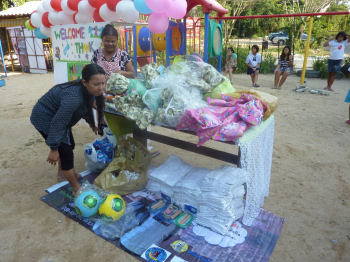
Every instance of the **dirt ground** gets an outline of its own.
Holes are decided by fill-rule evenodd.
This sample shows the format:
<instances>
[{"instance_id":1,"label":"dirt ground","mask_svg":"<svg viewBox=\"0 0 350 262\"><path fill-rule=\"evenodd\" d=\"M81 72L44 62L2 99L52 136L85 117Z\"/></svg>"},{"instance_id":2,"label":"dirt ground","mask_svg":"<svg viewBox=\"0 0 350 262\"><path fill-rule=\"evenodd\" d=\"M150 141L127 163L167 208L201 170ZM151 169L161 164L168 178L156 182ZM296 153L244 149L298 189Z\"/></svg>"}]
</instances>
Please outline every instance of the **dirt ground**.
<instances>
[{"instance_id":1,"label":"dirt ground","mask_svg":"<svg viewBox=\"0 0 350 262\"><path fill-rule=\"evenodd\" d=\"M260 76L261 90L269 92L280 98L280 105L275 114L276 124L273 162L270 191L270 195L266 200L264 208L279 216L286 218L286 222L270 261L275 262L350 261L350 126L345 124L348 113L348 106L343 101L350 84L350 80L340 80L335 83L336 92L330 96L321 96L309 94L296 94L292 90L298 82L299 77L291 76L282 90L271 90L272 82L272 75ZM30 262L35 261L45 262L82 261L114 261L127 262L136 260L130 256L42 202L38 199L45 194L44 189L56 183L56 170L46 163L48 149L40 136L31 125L29 119L32 107L39 97L53 85L53 74L40 75L20 74L7 77L5 87L1 87L0 122L0 261ZM75 159L77 171L84 171L83 145L96 138L85 124L80 124L73 129L76 142ZM162 153L154 162L161 163L171 153L178 154L187 161L195 165L208 166L221 164L186 152L154 143L154 149ZM249 87L250 83L247 75L234 75L236 85ZM317 79L308 79L307 84L313 88L323 88L326 81Z\"/></svg>"}]
</instances>

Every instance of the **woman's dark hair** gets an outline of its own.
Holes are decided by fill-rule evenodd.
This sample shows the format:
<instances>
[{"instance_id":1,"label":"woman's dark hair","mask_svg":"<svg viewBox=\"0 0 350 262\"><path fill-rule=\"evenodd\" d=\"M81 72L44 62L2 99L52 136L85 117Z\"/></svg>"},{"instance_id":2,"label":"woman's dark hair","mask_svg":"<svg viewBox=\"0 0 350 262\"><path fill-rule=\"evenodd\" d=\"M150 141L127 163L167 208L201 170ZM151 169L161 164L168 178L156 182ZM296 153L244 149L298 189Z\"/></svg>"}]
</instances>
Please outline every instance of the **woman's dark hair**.
<instances>
[{"instance_id":1,"label":"woman's dark hair","mask_svg":"<svg viewBox=\"0 0 350 262\"><path fill-rule=\"evenodd\" d=\"M285 60L289 61L289 57L291 56L291 50L289 46L285 46L282 51L282 53L280 57L281 60ZM288 53L289 54L285 55L284 51L287 47L288 49Z\"/></svg>"},{"instance_id":2,"label":"woman's dark hair","mask_svg":"<svg viewBox=\"0 0 350 262\"><path fill-rule=\"evenodd\" d=\"M257 53L259 52L259 47L257 45L253 45L252 48L252 49L255 48Z\"/></svg>"},{"instance_id":3,"label":"woman's dark hair","mask_svg":"<svg viewBox=\"0 0 350 262\"><path fill-rule=\"evenodd\" d=\"M94 75L101 74L105 75L105 73L104 69L100 66L96 64L88 64L83 68L82 73L82 77L86 82L90 81L92 76ZM104 118L104 114L105 100L103 95L95 97L95 98L97 110L98 122L98 131L101 136L102 134L101 126ZM95 123L93 115L93 102L94 102L89 94L85 88L86 92L84 92L84 100L86 104L88 111L88 123L91 128L94 129L95 125Z\"/></svg>"},{"instance_id":4,"label":"woman's dark hair","mask_svg":"<svg viewBox=\"0 0 350 262\"><path fill-rule=\"evenodd\" d=\"M228 50L231 50L232 53L234 53L234 49L231 47L229 47Z\"/></svg>"},{"instance_id":5,"label":"woman's dark hair","mask_svg":"<svg viewBox=\"0 0 350 262\"><path fill-rule=\"evenodd\" d=\"M346 40L347 39L347 35L346 32L343 31L339 32L336 36L335 38L337 41L339 36L343 36L343 40Z\"/></svg>"},{"instance_id":6,"label":"woman's dark hair","mask_svg":"<svg viewBox=\"0 0 350 262\"><path fill-rule=\"evenodd\" d=\"M118 32L113 25L109 24L107 24L103 29L101 35L101 39L106 36L116 36L118 39L119 35Z\"/></svg>"}]
</instances>

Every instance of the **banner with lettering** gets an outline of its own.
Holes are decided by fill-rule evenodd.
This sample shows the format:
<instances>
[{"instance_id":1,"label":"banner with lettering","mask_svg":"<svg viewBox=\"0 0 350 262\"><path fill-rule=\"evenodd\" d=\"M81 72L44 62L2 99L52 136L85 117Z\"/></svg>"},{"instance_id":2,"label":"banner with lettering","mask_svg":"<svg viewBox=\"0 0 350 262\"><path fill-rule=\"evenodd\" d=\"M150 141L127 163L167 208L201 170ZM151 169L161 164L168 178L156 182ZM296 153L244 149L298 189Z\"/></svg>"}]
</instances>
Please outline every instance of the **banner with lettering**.
<instances>
[{"instance_id":1,"label":"banner with lettering","mask_svg":"<svg viewBox=\"0 0 350 262\"><path fill-rule=\"evenodd\" d=\"M100 36L103 29L106 23L92 23L90 24L64 25L52 27L52 41L54 57L55 61L90 61L93 55L94 51L100 48L101 44L101 40Z\"/></svg>"},{"instance_id":2,"label":"banner with lettering","mask_svg":"<svg viewBox=\"0 0 350 262\"><path fill-rule=\"evenodd\" d=\"M79 78L81 73L82 65L87 64L91 61L94 51L101 47L101 33L106 23L92 23L88 24L62 25L52 27L52 34L51 32L53 54L54 58L54 73L55 83L57 84L73 80Z\"/></svg>"}]
</instances>

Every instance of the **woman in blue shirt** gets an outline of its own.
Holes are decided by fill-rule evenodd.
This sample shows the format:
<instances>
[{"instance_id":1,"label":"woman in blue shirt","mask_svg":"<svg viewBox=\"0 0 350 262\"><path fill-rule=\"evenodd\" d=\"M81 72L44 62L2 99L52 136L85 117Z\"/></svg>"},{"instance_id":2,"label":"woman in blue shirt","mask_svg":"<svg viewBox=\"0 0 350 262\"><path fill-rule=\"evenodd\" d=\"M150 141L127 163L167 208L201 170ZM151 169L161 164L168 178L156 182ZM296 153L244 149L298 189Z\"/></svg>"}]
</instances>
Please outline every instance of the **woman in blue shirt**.
<instances>
[{"instance_id":1,"label":"woman in blue shirt","mask_svg":"<svg viewBox=\"0 0 350 262\"><path fill-rule=\"evenodd\" d=\"M52 88L42 97L38 101L34 107L30 118L31 122L44 138L50 150L47 160L50 164L54 165L58 164L58 173L69 181L75 194L80 187L74 169L74 159L73 150L75 145L71 129L81 118L85 119L95 133L102 133L102 126L104 122L103 112L104 106L104 98L102 94L105 87L105 71L99 66L95 64L89 64L82 70L82 80L75 81L57 85ZM92 110L95 101L96 101L98 120L98 126L96 128Z\"/></svg>"}]
</instances>

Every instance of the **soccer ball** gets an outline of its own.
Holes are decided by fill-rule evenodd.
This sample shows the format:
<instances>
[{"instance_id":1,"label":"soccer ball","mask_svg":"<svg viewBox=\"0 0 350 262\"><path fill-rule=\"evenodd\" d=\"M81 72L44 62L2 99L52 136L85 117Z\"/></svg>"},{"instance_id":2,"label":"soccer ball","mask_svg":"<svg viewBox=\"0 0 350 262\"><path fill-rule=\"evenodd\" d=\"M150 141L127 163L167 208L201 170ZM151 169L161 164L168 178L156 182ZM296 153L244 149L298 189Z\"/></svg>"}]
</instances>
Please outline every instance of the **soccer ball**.
<instances>
[{"instance_id":1,"label":"soccer ball","mask_svg":"<svg viewBox=\"0 0 350 262\"><path fill-rule=\"evenodd\" d=\"M74 202L76 211L79 215L85 218L91 217L97 213L101 203L102 202L100 197L95 191L89 190L82 193L76 198Z\"/></svg>"},{"instance_id":2,"label":"soccer ball","mask_svg":"<svg viewBox=\"0 0 350 262\"><path fill-rule=\"evenodd\" d=\"M114 194L109 194L105 200L100 206L99 209L99 213L105 220L110 221L115 221L122 217L125 211L125 203L123 199L120 195Z\"/></svg>"}]
</instances>

